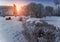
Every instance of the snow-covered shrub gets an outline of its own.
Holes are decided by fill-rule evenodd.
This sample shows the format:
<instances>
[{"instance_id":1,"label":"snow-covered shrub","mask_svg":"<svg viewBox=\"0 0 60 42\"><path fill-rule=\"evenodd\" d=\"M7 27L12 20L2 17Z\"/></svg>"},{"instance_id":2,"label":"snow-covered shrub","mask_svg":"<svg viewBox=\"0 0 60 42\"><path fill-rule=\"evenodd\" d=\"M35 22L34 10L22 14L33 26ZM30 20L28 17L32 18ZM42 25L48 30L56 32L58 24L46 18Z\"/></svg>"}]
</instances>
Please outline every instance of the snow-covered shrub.
<instances>
[{"instance_id":1,"label":"snow-covered shrub","mask_svg":"<svg viewBox=\"0 0 60 42\"><path fill-rule=\"evenodd\" d=\"M11 20L11 17L7 17L9 18L6 18L6 20Z\"/></svg>"},{"instance_id":2,"label":"snow-covered shrub","mask_svg":"<svg viewBox=\"0 0 60 42\"><path fill-rule=\"evenodd\" d=\"M60 33L60 31L59 31L60 29L59 30L56 30L56 27L52 25L45 22L39 19L34 18L26 20L26 22L23 22L23 27L24 27L23 35L24 34L25 37L29 42L57 42L57 40L56 40L57 38L60 39L60 38L58 38L60 36L59 32ZM58 35L59 35L59 36Z\"/></svg>"},{"instance_id":3,"label":"snow-covered shrub","mask_svg":"<svg viewBox=\"0 0 60 42\"><path fill-rule=\"evenodd\" d=\"M27 16L21 16L17 19L20 21L24 21L30 18L28 17L30 16L25 17Z\"/></svg>"}]
</instances>

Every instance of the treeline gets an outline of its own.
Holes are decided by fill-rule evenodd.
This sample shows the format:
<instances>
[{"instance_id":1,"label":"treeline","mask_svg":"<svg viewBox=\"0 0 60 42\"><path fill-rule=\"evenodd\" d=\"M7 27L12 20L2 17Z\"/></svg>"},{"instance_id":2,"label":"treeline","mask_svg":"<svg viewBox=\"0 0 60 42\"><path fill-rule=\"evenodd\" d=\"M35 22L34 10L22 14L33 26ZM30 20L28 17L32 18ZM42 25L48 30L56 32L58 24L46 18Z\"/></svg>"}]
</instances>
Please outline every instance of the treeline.
<instances>
[{"instance_id":1,"label":"treeline","mask_svg":"<svg viewBox=\"0 0 60 42\"><path fill-rule=\"evenodd\" d=\"M60 12L59 3L56 3L59 1L55 0L54 2L56 5L57 6L58 4L58 8L56 9L55 10L53 6L44 6L43 4L39 3L40 4L35 3L31 3L21 8L20 14L27 16L29 16L39 18L46 16L60 16Z\"/></svg>"}]
</instances>

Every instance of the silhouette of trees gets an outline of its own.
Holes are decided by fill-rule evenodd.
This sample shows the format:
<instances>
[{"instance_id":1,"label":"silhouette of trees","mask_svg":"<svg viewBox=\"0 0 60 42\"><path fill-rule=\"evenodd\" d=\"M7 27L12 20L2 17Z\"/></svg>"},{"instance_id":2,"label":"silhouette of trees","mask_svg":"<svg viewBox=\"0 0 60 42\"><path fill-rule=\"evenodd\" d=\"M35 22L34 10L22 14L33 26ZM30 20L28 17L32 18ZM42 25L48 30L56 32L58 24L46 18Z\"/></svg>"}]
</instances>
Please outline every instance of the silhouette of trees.
<instances>
[{"instance_id":1,"label":"silhouette of trees","mask_svg":"<svg viewBox=\"0 0 60 42\"><path fill-rule=\"evenodd\" d=\"M60 7L59 9L60 0L54 0L55 5L58 6L58 9L54 9L54 7L50 6L44 6L43 4L39 3L29 3L29 4L22 7L21 12L22 15L27 16L38 18L44 17L47 16L60 16ZM57 10L58 10L58 11L57 12Z\"/></svg>"},{"instance_id":2,"label":"silhouette of trees","mask_svg":"<svg viewBox=\"0 0 60 42\"><path fill-rule=\"evenodd\" d=\"M50 16L53 15L53 7L50 6L46 6L45 11L46 9L46 15Z\"/></svg>"},{"instance_id":3,"label":"silhouette of trees","mask_svg":"<svg viewBox=\"0 0 60 42\"><path fill-rule=\"evenodd\" d=\"M59 3L60 5L60 0L54 0L55 6L56 4L58 8L58 12L57 15L60 15L59 12L60 12Z\"/></svg>"},{"instance_id":4,"label":"silhouette of trees","mask_svg":"<svg viewBox=\"0 0 60 42\"><path fill-rule=\"evenodd\" d=\"M36 17L36 13L37 5L36 3L31 3L27 5L29 8L29 13L31 17Z\"/></svg>"},{"instance_id":5,"label":"silhouette of trees","mask_svg":"<svg viewBox=\"0 0 60 42\"><path fill-rule=\"evenodd\" d=\"M42 4L38 4L32 3L30 5L29 3L30 11L30 15L33 17L39 18L42 17L42 14L44 6Z\"/></svg>"},{"instance_id":6,"label":"silhouette of trees","mask_svg":"<svg viewBox=\"0 0 60 42\"><path fill-rule=\"evenodd\" d=\"M27 6L25 6L22 8L23 12L21 13L28 15L32 16L30 17L34 17L38 18L42 17L44 6L41 4L32 3L28 4Z\"/></svg>"},{"instance_id":7,"label":"silhouette of trees","mask_svg":"<svg viewBox=\"0 0 60 42\"><path fill-rule=\"evenodd\" d=\"M60 0L54 0L55 5L59 5L60 4Z\"/></svg>"},{"instance_id":8,"label":"silhouette of trees","mask_svg":"<svg viewBox=\"0 0 60 42\"><path fill-rule=\"evenodd\" d=\"M37 4L37 10L36 14L38 15L36 15L38 18L43 17L44 6L41 4Z\"/></svg>"},{"instance_id":9,"label":"silhouette of trees","mask_svg":"<svg viewBox=\"0 0 60 42\"><path fill-rule=\"evenodd\" d=\"M14 3L13 9L13 13L16 18L17 14L16 5Z\"/></svg>"}]
</instances>

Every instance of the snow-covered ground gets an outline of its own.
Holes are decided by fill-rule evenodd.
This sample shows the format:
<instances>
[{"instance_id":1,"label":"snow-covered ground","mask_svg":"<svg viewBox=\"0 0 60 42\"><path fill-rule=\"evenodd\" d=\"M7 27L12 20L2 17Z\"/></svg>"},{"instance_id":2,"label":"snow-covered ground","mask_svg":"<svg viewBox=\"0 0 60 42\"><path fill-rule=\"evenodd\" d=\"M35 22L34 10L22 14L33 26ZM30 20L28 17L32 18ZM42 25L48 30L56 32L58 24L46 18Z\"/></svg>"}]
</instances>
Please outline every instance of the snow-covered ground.
<instances>
[{"instance_id":1,"label":"snow-covered ground","mask_svg":"<svg viewBox=\"0 0 60 42\"><path fill-rule=\"evenodd\" d=\"M42 18L40 19L43 20L47 22L49 23L47 24L51 24L57 27L60 27L60 17L58 17L54 16L53 18L53 16L47 17L49 16Z\"/></svg>"},{"instance_id":2,"label":"snow-covered ground","mask_svg":"<svg viewBox=\"0 0 60 42\"><path fill-rule=\"evenodd\" d=\"M49 16L41 18L35 19L37 18L32 18L26 21L33 21L36 20L34 21L38 20L42 20L48 23L49 24L51 24L57 27L60 27L60 17L54 16Z\"/></svg>"},{"instance_id":3,"label":"snow-covered ground","mask_svg":"<svg viewBox=\"0 0 60 42\"><path fill-rule=\"evenodd\" d=\"M0 17L0 42L27 42L27 41L24 37L22 33L23 30L22 23L16 19L19 17L14 18L16 17L12 17L12 20L5 20L5 18L4 17Z\"/></svg>"},{"instance_id":4,"label":"snow-covered ground","mask_svg":"<svg viewBox=\"0 0 60 42\"><path fill-rule=\"evenodd\" d=\"M5 20L5 18L4 17L0 17L0 42L27 42L27 40L25 39L23 34L22 33L23 29L24 31L22 24L22 22L18 21L18 19L19 17L14 18L16 17L12 17L12 20ZM51 24L57 27L60 27L60 17L45 17L37 20L43 20L49 23L50 24ZM33 19L34 19L34 18L33 17Z\"/></svg>"},{"instance_id":5,"label":"snow-covered ground","mask_svg":"<svg viewBox=\"0 0 60 42\"><path fill-rule=\"evenodd\" d=\"M26 22L24 22L24 24L23 24L24 26L23 27L24 27L25 31L24 32L27 40L31 42L60 42L60 36L59 35L60 35L60 29L58 28L60 25L57 25L60 24L60 22L57 23L57 21L60 21L59 19L60 19L60 17L43 17L43 18L30 18L26 20ZM52 36L52 35L54 35ZM43 32L42 31L43 31ZM42 33L41 32L42 32Z\"/></svg>"}]
</instances>

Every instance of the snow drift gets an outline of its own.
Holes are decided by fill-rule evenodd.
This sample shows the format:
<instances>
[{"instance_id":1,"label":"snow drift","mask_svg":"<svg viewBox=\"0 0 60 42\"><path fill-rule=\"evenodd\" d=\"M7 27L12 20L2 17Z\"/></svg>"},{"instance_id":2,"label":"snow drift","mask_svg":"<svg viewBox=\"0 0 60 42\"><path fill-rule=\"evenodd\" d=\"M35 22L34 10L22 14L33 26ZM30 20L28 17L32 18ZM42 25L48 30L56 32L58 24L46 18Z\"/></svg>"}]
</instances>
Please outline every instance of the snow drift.
<instances>
[{"instance_id":1,"label":"snow drift","mask_svg":"<svg viewBox=\"0 0 60 42\"><path fill-rule=\"evenodd\" d=\"M24 22L23 23L24 30L23 33L26 39L30 42L60 42L60 29L55 29L58 28L53 25L49 24L46 22L42 20L35 18L31 18L29 19Z\"/></svg>"}]
</instances>

